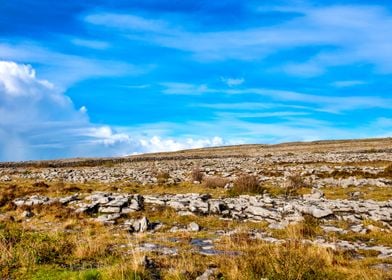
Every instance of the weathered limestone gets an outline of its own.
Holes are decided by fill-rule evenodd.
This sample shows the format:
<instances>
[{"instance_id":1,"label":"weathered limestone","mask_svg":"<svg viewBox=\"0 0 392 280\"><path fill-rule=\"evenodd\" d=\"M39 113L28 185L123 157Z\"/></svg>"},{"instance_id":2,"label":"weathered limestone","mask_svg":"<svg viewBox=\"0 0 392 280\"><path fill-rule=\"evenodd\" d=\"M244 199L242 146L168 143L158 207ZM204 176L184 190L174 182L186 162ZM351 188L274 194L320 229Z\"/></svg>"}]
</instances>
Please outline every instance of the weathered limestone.
<instances>
[{"instance_id":1,"label":"weathered limestone","mask_svg":"<svg viewBox=\"0 0 392 280\"><path fill-rule=\"evenodd\" d=\"M56 181L60 179L68 182L83 183L89 181L97 181L103 183L111 183L128 181L145 185L158 183L157 170L167 173L169 177L164 184L175 184L179 182L193 182L190 173L195 166L199 166L200 172L204 175L219 176L228 180L226 189L230 189L233 185L233 181L243 173L256 175L262 184L266 183L278 186L283 186L287 174L299 174L305 183L316 188L333 186L346 188L350 186L361 187L369 186L380 187L392 187L392 179L383 173L384 167L364 166L356 166L355 162L391 161L391 152L381 152L368 153L336 151L336 152L321 153L305 152L289 154L285 152L278 152L271 155L261 153L245 157L209 158L192 159L180 158L176 160L163 160L152 164L148 161L139 161L117 164L113 167L105 166L98 166L78 168L69 167L57 168L46 168L33 170L22 167L8 167L0 168L0 181L11 181L19 178L46 181ZM284 166L277 164L286 162L296 163L296 165Z\"/></svg>"},{"instance_id":2,"label":"weathered limestone","mask_svg":"<svg viewBox=\"0 0 392 280\"><path fill-rule=\"evenodd\" d=\"M318 219L332 219L351 220L355 222L365 219L390 223L392 220L392 202L378 202L370 200L365 201L341 200L327 200L323 198L320 192L315 192L316 195L307 196L303 198L295 198L290 200L286 200L282 198L272 198L266 195L262 196L251 196L243 195L235 198L213 199L202 199L192 194L154 196L150 195L145 201L152 204L165 205L173 208L179 212L187 212L201 214L212 214L239 219L264 220L271 222L271 223L284 221L293 222L297 222L301 220L303 215L310 215ZM198 204L190 201L203 201L203 207L197 207Z\"/></svg>"}]
</instances>

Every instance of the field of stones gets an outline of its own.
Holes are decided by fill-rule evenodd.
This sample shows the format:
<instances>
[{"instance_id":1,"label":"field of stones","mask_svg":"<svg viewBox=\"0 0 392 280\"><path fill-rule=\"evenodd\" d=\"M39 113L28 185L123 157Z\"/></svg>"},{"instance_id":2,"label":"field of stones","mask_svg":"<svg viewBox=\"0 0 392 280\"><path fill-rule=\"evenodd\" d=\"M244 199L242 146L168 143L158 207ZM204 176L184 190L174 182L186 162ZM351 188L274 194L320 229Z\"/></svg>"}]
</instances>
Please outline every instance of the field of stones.
<instances>
[{"instance_id":1,"label":"field of stones","mask_svg":"<svg viewBox=\"0 0 392 280\"><path fill-rule=\"evenodd\" d=\"M273 279L392 279L392 138L281 144L277 145L248 145L211 148L117 158L81 159L9 163L0 163L0 279Z\"/></svg>"}]
</instances>

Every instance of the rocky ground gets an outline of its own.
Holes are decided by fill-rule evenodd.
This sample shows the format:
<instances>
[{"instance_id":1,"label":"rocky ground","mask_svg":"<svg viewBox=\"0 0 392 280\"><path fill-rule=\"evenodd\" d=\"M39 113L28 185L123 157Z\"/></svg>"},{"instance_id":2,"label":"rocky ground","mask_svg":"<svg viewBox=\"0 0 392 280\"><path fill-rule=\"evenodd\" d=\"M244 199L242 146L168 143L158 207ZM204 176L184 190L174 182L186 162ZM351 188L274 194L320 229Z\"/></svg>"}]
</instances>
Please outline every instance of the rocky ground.
<instances>
[{"instance_id":1,"label":"rocky ground","mask_svg":"<svg viewBox=\"0 0 392 280\"><path fill-rule=\"evenodd\" d=\"M41 162L7 163L0 164L0 232L2 253L0 267L4 279L31 278L42 279L107 279L387 279L392 279L392 139L365 140L283 144L274 146L256 145L208 149L111 159L85 159ZM16 228L24 234L40 234L40 239L26 245L32 249L29 256L36 260L27 262L20 254L18 244L10 234ZM37 261L37 246L43 251L53 237L58 243L67 242L69 250ZM94 240L102 246L97 249Z\"/></svg>"}]
</instances>

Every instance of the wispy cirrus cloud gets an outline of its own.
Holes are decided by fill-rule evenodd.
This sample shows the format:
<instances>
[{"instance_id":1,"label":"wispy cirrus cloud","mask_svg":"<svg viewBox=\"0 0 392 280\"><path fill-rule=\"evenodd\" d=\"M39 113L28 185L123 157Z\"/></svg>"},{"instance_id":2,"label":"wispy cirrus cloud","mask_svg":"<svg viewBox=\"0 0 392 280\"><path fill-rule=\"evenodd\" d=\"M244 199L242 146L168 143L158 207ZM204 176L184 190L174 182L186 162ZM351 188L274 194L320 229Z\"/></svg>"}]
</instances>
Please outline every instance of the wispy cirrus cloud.
<instances>
[{"instance_id":1,"label":"wispy cirrus cloud","mask_svg":"<svg viewBox=\"0 0 392 280\"><path fill-rule=\"evenodd\" d=\"M243 78L229 78L221 77L221 81L227 85L227 86L231 87L238 86L242 85L245 81L245 79Z\"/></svg>"},{"instance_id":2,"label":"wispy cirrus cloud","mask_svg":"<svg viewBox=\"0 0 392 280\"><path fill-rule=\"evenodd\" d=\"M161 83L161 85L165 88L161 91L166 94L183 95L198 95L206 93L218 92L216 90L208 88L206 84L197 85L186 83L169 82Z\"/></svg>"},{"instance_id":3,"label":"wispy cirrus cloud","mask_svg":"<svg viewBox=\"0 0 392 280\"><path fill-rule=\"evenodd\" d=\"M45 47L38 43L34 42L8 42L0 43L0 59L23 63L27 62L41 65L40 74L46 78L65 88L76 82L90 78L119 76L128 75L139 75L149 70L149 66L137 66L126 62L92 58L55 51Z\"/></svg>"},{"instance_id":4,"label":"wispy cirrus cloud","mask_svg":"<svg viewBox=\"0 0 392 280\"><path fill-rule=\"evenodd\" d=\"M71 43L75 45L93 49L102 50L106 49L111 46L110 45L109 43L104 41L92 40L80 38L73 38L72 40L71 38Z\"/></svg>"},{"instance_id":5,"label":"wispy cirrus cloud","mask_svg":"<svg viewBox=\"0 0 392 280\"><path fill-rule=\"evenodd\" d=\"M270 101L276 101L288 103L293 106L310 105L316 105L311 109L334 113L339 113L345 111L376 108L391 109L392 107L392 99L378 96L326 96L292 91L272 89L262 88L243 88L239 89L223 88L211 88L206 85L201 85L170 83L164 83L165 88L162 93L183 95L206 94L215 93L215 94L238 95L242 95L246 94L253 95L259 95L265 97L267 102ZM208 107L214 106L216 109L218 105L204 105L201 106ZM230 105L226 104L225 106L239 106L234 104ZM245 103L244 107L249 104Z\"/></svg>"},{"instance_id":6,"label":"wispy cirrus cloud","mask_svg":"<svg viewBox=\"0 0 392 280\"><path fill-rule=\"evenodd\" d=\"M259 59L282 50L303 47L317 46L321 48L315 55L310 54L307 60L297 62L293 57L291 62L283 63L281 70L293 75L306 76L314 76L322 74L327 67L363 62L373 64L380 72L392 73L392 56L389 51L392 46L392 40L389 36L385 36L392 27L392 15L384 8L379 6L361 5L303 6L294 5L281 7L264 6L259 8L259 12L266 12L277 11L285 13L297 13L292 18L271 26L265 26L260 23L260 27L255 26L244 30L206 31L191 31L177 21L143 17L131 14L101 13L88 15L85 19L87 23L116 30L121 35L134 40L139 40L169 48L172 48L192 53L197 59L208 60L237 59L242 60Z\"/></svg>"},{"instance_id":7,"label":"wispy cirrus cloud","mask_svg":"<svg viewBox=\"0 0 392 280\"><path fill-rule=\"evenodd\" d=\"M366 82L365 81L357 80L344 80L342 81L336 81L332 83L333 86L338 88L342 88L358 86L366 84Z\"/></svg>"}]
</instances>

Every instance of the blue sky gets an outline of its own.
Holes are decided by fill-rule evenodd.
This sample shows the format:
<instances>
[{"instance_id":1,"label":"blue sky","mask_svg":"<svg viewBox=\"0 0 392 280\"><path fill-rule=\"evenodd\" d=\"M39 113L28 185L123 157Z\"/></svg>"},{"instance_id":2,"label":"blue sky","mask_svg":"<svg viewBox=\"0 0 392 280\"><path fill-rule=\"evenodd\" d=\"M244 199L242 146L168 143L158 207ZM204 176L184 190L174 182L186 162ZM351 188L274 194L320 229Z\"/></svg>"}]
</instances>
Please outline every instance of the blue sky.
<instances>
[{"instance_id":1,"label":"blue sky","mask_svg":"<svg viewBox=\"0 0 392 280\"><path fill-rule=\"evenodd\" d=\"M0 148L0 161L97 156L119 156L146 152L165 151L208 146L247 143L276 143L280 142L392 136L392 36L392 12L388 1L106 1L85 1L8 0L0 2Z\"/></svg>"}]
</instances>

